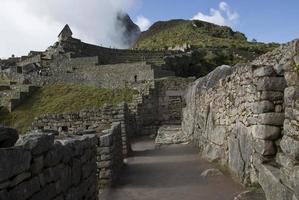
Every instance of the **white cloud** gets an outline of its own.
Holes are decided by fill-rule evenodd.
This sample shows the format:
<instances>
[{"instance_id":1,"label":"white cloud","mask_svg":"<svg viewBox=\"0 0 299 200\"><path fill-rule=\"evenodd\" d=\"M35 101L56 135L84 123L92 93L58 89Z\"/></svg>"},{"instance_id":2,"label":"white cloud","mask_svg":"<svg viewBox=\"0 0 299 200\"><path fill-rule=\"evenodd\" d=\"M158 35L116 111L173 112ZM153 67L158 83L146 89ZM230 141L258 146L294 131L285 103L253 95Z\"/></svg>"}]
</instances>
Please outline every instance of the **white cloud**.
<instances>
[{"instance_id":1,"label":"white cloud","mask_svg":"<svg viewBox=\"0 0 299 200\"><path fill-rule=\"evenodd\" d=\"M147 18L143 16L138 16L136 21L135 23L140 27L141 31L145 31L150 27L151 23L151 21Z\"/></svg>"},{"instance_id":2,"label":"white cloud","mask_svg":"<svg viewBox=\"0 0 299 200\"><path fill-rule=\"evenodd\" d=\"M197 13L192 19L193 20L200 20L205 21L216 24L224 26L230 26L234 24L239 18L239 13L234 10L225 2L220 2L218 8L218 9L211 8L210 11L210 13L208 15L204 14L201 12Z\"/></svg>"},{"instance_id":3,"label":"white cloud","mask_svg":"<svg viewBox=\"0 0 299 200\"><path fill-rule=\"evenodd\" d=\"M69 24L74 33L74 36L80 38L85 41L103 45L124 48L125 46L122 42L121 31L115 24L116 15L119 10L126 12L139 0L42 0L0 0L0 57L7 57L14 53L19 56L26 54L31 50L43 50L55 42L58 34L65 24Z\"/></svg>"}]
</instances>

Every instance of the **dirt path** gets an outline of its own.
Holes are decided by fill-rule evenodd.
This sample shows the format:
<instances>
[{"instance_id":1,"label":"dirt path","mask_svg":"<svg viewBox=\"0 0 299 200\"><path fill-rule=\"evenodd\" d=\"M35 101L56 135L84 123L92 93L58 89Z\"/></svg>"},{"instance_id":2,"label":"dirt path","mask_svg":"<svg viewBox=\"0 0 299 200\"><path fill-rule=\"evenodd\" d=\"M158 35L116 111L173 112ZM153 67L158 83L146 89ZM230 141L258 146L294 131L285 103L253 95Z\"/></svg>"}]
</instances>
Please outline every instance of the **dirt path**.
<instances>
[{"instance_id":1,"label":"dirt path","mask_svg":"<svg viewBox=\"0 0 299 200\"><path fill-rule=\"evenodd\" d=\"M204 170L215 167L206 161L200 160L196 151L190 145L175 145L163 147L160 149L155 149L152 141L148 139L136 142L133 146L134 153L133 157L129 158L120 178L118 185L108 191L106 191L100 195L100 199L107 200L232 200L239 193L245 190L243 187L232 180L228 174L217 177L201 177L201 174Z\"/></svg>"}]
</instances>

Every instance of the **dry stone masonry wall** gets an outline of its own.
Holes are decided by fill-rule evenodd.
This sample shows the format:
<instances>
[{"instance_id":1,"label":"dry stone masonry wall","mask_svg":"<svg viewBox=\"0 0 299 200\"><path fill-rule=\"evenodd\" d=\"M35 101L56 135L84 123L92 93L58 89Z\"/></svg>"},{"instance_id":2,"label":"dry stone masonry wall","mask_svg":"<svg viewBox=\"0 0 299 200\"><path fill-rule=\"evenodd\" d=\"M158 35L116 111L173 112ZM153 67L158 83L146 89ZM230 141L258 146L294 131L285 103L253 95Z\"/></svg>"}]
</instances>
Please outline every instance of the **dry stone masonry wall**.
<instances>
[{"instance_id":1,"label":"dry stone masonry wall","mask_svg":"<svg viewBox=\"0 0 299 200\"><path fill-rule=\"evenodd\" d=\"M107 105L100 109L86 110L79 112L63 114L53 114L44 116L35 120L32 125L32 129L37 130L53 130L57 131L61 134L88 134L102 131L110 127L113 122L119 122L121 125L121 135L122 139L123 151L124 155L127 155L130 151L130 143L129 138L134 134L134 130L135 126L134 121L130 120L130 112L126 104L120 104L117 108L110 105Z\"/></svg>"},{"instance_id":2,"label":"dry stone masonry wall","mask_svg":"<svg viewBox=\"0 0 299 200\"><path fill-rule=\"evenodd\" d=\"M123 165L123 158L124 158L122 150L121 126L119 123L118 123L114 123L111 129L107 131L107 133L98 137L97 158L98 173L99 187L102 188L108 187L113 185L117 180L120 171Z\"/></svg>"},{"instance_id":3,"label":"dry stone masonry wall","mask_svg":"<svg viewBox=\"0 0 299 200\"><path fill-rule=\"evenodd\" d=\"M94 138L86 136L77 136L55 139L53 134L46 134L34 133L22 137L15 147L0 149L0 161L1 165L0 174L0 200L38 200L42 199L55 200L65 199L74 200L96 200L98 191L97 185L96 168L96 147Z\"/></svg>"},{"instance_id":4,"label":"dry stone masonry wall","mask_svg":"<svg viewBox=\"0 0 299 200\"><path fill-rule=\"evenodd\" d=\"M283 46L274 51L263 56L249 64L236 66L232 68L227 66L221 66L207 76L196 81L189 90L186 99L187 105L184 109L184 117L182 125L184 133L188 135L199 149L204 157L227 166L239 179L243 183L249 185L261 185L268 200L289 200L299 199L298 192L298 154L299 144L297 135L298 129L298 124L296 116L297 87L299 83L298 74L295 70L298 65L298 41L294 41Z\"/></svg>"}]
</instances>

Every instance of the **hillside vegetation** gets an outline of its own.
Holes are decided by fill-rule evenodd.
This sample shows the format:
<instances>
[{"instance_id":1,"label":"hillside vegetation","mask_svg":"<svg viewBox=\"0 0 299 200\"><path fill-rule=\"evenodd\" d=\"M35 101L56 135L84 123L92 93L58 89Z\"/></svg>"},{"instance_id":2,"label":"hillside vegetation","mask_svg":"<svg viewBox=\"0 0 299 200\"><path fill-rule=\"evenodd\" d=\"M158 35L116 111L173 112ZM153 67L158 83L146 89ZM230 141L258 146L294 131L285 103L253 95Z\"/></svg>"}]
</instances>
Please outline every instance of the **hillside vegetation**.
<instances>
[{"instance_id":1,"label":"hillside vegetation","mask_svg":"<svg viewBox=\"0 0 299 200\"><path fill-rule=\"evenodd\" d=\"M137 93L136 91L129 89L121 89L117 90L101 89L93 87L84 86L76 85L50 85L42 88L37 91L21 105L15 109L12 113L8 113L7 111L2 109L0 112L0 123L17 129L20 133L24 133L31 125L34 119L43 115L50 114L57 114L69 112L75 112L79 111L83 109L96 108L102 107L106 103L116 105L124 101L131 102L133 98L133 95Z\"/></svg>"},{"instance_id":2,"label":"hillside vegetation","mask_svg":"<svg viewBox=\"0 0 299 200\"><path fill-rule=\"evenodd\" d=\"M243 33L239 32L234 32L231 28L224 26L220 26L206 22L197 20L172 20L170 21L161 21L154 24L150 27L148 31L143 32L138 40L135 45L135 48L146 49L158 49L172 47L179 45L182 45L186 43L191 45L195 48L234 48L241 49L254 52L258 54L262 54L267 52L278 46L275 44L268 44L253 42L248 42L246 37Z\"/></svg>"}]
</instances>

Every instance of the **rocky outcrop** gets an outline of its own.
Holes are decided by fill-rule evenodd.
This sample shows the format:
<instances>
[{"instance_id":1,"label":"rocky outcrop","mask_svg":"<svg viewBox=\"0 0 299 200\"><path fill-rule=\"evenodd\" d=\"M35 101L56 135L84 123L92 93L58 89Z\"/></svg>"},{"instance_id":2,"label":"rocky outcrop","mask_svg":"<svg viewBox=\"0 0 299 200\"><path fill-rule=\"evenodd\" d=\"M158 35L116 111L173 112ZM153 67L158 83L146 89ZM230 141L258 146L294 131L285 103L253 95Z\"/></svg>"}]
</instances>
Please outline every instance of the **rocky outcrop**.
<instances>
[{"instance_id":1,"label":"rocky outcrop","mask_svg":"<svg viewBox=\"0 0 299 200\"><path fill-rule=\"evenodd\" d=\"M117 15L117 20L116 25L121 29L116 29L118 30L122 30L123 32L123 42L126 46L131 47L134 45L141 33L141 31L139 27L132 21L129 15L125 13L119 12Z\"/></svg>"}]
</instances>

